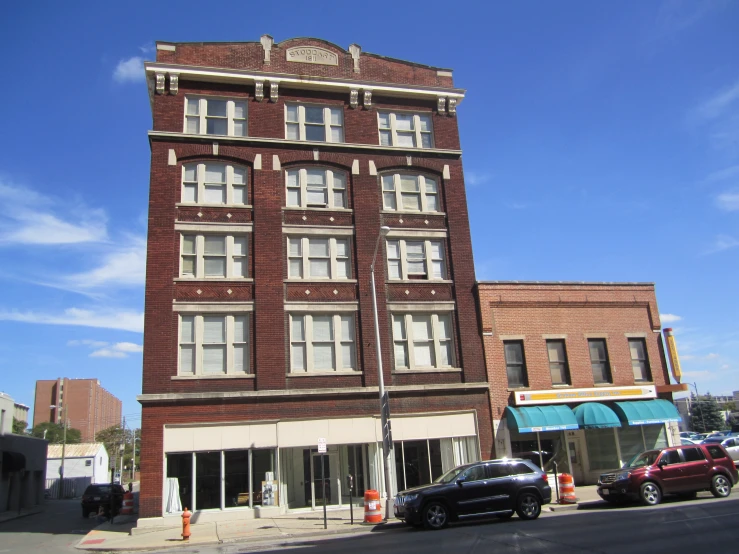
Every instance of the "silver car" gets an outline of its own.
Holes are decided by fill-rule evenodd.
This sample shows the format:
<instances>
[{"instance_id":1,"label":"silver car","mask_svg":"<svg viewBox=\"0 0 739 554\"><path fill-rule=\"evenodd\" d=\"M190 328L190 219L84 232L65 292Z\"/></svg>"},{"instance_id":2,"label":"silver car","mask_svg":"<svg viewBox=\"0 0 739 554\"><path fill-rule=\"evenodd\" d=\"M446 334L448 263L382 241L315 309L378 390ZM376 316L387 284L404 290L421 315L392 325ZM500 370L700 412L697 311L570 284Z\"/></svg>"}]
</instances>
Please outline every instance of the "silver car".
<instances>
[{"instance_id":1,"label":"silver car","mask_svg":"<svg viewBox=\"0 0 739 554\"><path fill-rule=\"evenodd\" d=\"M739 437L711 437L702 441L702 444L721 444L726 450L735 463L739 460Z\"/></svg>"}]
</instances>

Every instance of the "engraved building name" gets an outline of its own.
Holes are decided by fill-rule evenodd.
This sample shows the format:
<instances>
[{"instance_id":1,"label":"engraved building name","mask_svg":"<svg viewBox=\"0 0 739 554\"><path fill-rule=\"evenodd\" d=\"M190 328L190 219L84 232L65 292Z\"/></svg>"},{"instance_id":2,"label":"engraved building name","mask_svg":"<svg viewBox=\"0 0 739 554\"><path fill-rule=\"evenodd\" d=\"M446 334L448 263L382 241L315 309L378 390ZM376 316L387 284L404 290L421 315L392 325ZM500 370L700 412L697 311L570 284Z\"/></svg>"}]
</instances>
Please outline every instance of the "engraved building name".
<instances>
[{"instance_id":1,"label":"engraved building name","mask_svg":"<svg viewBox=\"0 0 739 554\"><path fill-rule=\"evenodd\" d=\"M334 53L322 48L312 47L305 47L300 46L287 49L286 54L287 61L325 65L338 65L338 56Z\"/></svg>"}]
</instances>

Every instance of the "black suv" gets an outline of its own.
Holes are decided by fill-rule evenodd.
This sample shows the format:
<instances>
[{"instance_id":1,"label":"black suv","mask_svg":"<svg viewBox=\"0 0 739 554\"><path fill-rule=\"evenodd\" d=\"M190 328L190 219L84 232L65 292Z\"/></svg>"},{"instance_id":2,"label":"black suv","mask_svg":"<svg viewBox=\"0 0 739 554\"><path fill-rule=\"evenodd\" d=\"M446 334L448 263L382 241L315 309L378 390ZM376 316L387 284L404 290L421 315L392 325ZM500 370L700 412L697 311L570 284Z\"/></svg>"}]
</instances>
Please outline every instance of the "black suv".
<instances>
[{"instance_id":1,"label":"black suv","mask_svg":"<svg viewBox=\"0 0 739 554\"><path fill-rule=\"evenodd\" d=\"M442 529L451 521L468 518L494 515L506 519L517 513L521 519L535 519L540 515L542 505L551 503L551 491L546 474L530 461L521 459L500 459L473 463L458 467L437 478L433 483L399 492L395 499L395 516L414 526L424 526L430 529Z\"/></svg>"},{"instance_id":2,"label":"black suv","mask_svg":"<svg viewBox=\"0 0 739 554\"><path fill-rule=\"evenodd\" d=\"M114 515L118 513L120 510L125 492L124 488L120 485L114 484L95 484L88 486L84 492L81 500L82 512L83 517L88 518L90 513L97 513L102 505L106 517L110 517L111 493L113 496L113 503Z\"/></svg>"}]
</instances>

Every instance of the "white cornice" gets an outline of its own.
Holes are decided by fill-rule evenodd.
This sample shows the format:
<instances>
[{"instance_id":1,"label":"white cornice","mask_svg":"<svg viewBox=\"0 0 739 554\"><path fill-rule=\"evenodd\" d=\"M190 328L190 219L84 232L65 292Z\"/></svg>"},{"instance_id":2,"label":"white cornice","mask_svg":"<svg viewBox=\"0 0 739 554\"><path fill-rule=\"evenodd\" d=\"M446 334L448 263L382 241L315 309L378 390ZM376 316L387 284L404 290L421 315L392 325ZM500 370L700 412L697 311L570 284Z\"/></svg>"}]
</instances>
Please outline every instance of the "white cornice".
<instances>
[{"instance_id":1,"label":"white cornice","mask_svg":"<svg viewBox=\"0 0 739 554\"><path fill-rule=\"evenodd\" d=\"M327 150L370 150L384 152L393 155L405 155L420 158L440 155L457 157L462 155L462 150L405 148L401 147L392 147L369 144L353 143L332 143L300 141L263 137L239 137L231 136L190 134L178 132L154 131L148 131L148 137L153 138L161 138L177 140L197 141L207 143L235 143L259 145L300 147L317 151Z\"/></svg>"},{"instance_id":2,"label":"white cornice","mask_svg":"<svg viewBox=\"0 0 739 554\"><path fill-rule=\"evenodd\" d=\"M376 82L291 74L199 66L145 62L145 68L148 74L167 73L178 74L181 79L186 79L213 82L245 83L250 84L267 81L293 88L320 90L347 91L361 89L390 96L403 97L423 96L435 99L439 97L454 98L458 104L464 99L465 89L411 85L400 85Z\"/></svg>"}]
</instances>

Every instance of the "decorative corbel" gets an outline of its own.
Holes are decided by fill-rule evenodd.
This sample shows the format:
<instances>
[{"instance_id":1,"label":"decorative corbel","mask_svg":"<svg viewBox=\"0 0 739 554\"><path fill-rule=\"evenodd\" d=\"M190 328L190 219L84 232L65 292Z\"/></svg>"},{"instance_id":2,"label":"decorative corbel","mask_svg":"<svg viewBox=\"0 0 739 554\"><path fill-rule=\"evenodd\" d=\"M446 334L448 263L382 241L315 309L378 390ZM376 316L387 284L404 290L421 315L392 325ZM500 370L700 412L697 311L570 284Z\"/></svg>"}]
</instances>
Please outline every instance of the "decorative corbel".
<instances>
[{"instance_id":1,"label":"decorative corbel","mask_svg":"<svg viewBox=\"0 0 739 554\"><path fill-rule=\"evenodd\" d=\"M255 98L257 102L261 102L263 100L264 96L264 82L262 81L256 81L255 84Z\"/></svg>"},{"instance_id":2,"label":"decorative corbel","mask_svg":"<svg viewBox=\"0 0 739 554\"><path fill-rule=\"evenodd\" d=\"M165 73L155 73L155 86L156 94L165 94Z\"/></svg>"},{"instance_id":3,"label":"decorative corbel","mask_svg":"<svg viewBox=\"0 0 739 554\"><path fill-rule=\"evenodd\" d=\"M454 98L449 98L448 101L448 113L451 117L456 115L456 108L457 100Z\"/></svg>"},{"instance_id":4,"label":"decorative corbel","mask_svg":"<svg viewBox=\"0 0 739 554\"><path fill-rule=\"evenodd\" d=\"M178 91L178 86L179 74L175 73L169 73L169 94L173 95L177 95Z\"/></svg>"},{"instance_id":5,"label":"decorative corbel","mask_svg":"<svg viewBox=\"0 0 739 554\"><path fill-rule=\"evenodd\" d=\"M274 42L273 37L265 34L261 36L260 41L264 51L264 59L263 61L264 65L271 65L271 50L273 46Z\"/></svg>"},{"instance_id":6,"label":"decorative corbel","mask_svg":"<svg viewBox=\"0 0 739 554\"><path fill-rule=\"evenodd\" d=\"M361 51L361 47L356 44L351 44L349 47L349 51L353 59L354 69L355 74L360 72L359 62Z\"/></svg>"},{"instance_id":7,"label":"decorative corbel","mask_svg":"<svg viewBox=\"0 0 739 554\"><path fill-rule=\"evenodd\" d=\"M372 91L370 90L364 90L363 93L363 105L364 109L370 109L372 104Z\"/></svg>"},{"instance_id":8,"label":"decorative corbel","mask_svg":"<svg viewBox=\"0 0 739 554\"><path fill-rule=\"evenodd\" d=\"M350 92L350 107L355 110L358 106L358 94L359 94L357 89L352 89Z\"/></svg>"},{"instance_id":9,"label":"decorative corbel","mask_svg":"<svg viewBox=\"0 0 739 554\"><path fill-rule=\"evenodd\" d=\"M270 82L270 102L277 102L278 98L278 90L279 84L276 82Z\"/></svg>"},{"instance_id":10,"label":"decorative corbel","mask_svg":"<svg viewBox=\"0 0 739 554\"><path fill-rule=\"evenodd\" d=\"M440 115L443 115L446 111L446 98L442 97L438 97L437 102L437 110Z\"/></svg>"}]
</instances>

